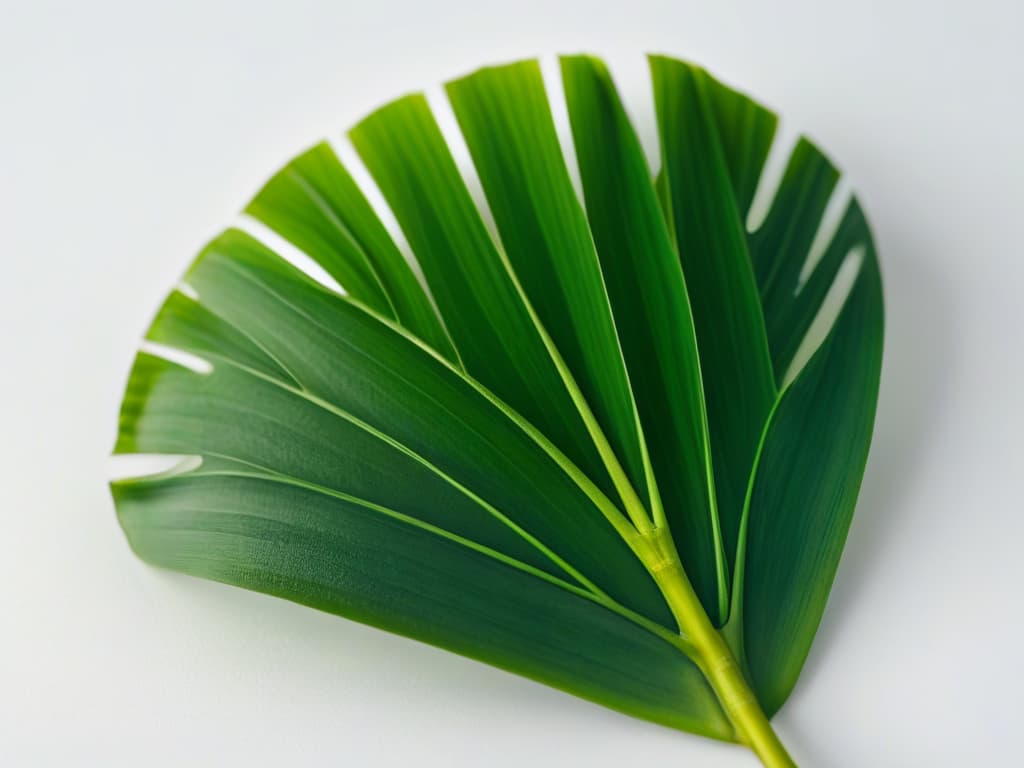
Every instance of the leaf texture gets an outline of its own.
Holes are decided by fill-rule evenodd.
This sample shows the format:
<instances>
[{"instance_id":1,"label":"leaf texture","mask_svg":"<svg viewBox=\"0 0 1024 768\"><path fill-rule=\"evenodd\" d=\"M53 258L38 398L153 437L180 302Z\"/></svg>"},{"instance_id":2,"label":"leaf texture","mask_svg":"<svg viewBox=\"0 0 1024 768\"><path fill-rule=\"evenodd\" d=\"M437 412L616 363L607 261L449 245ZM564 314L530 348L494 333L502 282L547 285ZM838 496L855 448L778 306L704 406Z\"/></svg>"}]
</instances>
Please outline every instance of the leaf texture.
<instances>
[{"instance_id":1,"label":"leaf texture","mask_svg":"<svg viewBox=\"0 0 1024 768\"><path fill-rule=\"evenodd\" d=\"M230 228L205 247L155 318L129 375L114 453L186 454L201 460L176 471L111 483L119 518L134 551L156 565L276 595L458 652L655 723L757 747L756 729L736 712L752 706L772 715L791 693L821 618L853 512L870 441L881 363L883 320L881 281L874 244L860 204L852 201L815 265L807 261L840 176L835 166L806 138L797 143L763 224L751 233L745 226L776 131L776 115L692 65L659 56L650 58L662 168L653 174L605 64L585 55L560 59L570 135L560 137L542 72L534 61L488 68L447 84L446 93L474 168L460 168L428 100L418 93L390 103L358 123L349 136L422 268L422 284L354 179L327 143L312 147L273 176L244 210L321 265L344 290L326 289L251 235ZM715 640L735 656L742 696L723 689L721 658L702 645ZM192 367L161 349L192 354L209 365ZM474 199L464 173L479 176L484 199ZM570 180L574 163L582 181L582 200Z\"/></svg>"},{"instance_id":2,"label":"leaf texture","mask_svg":"<svg viewBox=\"0 0 1024 768\"><path fill-rule=\"evenodd\" d=\"M582 206L575 195L560 148L538 63L528 62L487 69L448 84L447 90L480 178L511 266L527 298L566 364L584 400L590 404L614 454L621 457L633 488L649 500L647 459L639 430L638 418L597 254Z\"/></svg>"},{"instance_id":3,"label":"leaf texture","mask_svg":"<svg viewBox=\"0 0 1024 768\"><path fill-rule=\"evenodd\" d=\"M698 669L672 644L582 594L419 525L314 488L234 467L163 480L115 484L114 492L125 530L138 553L154 564L280 596L452 650L653 721L725 740L733 734Z\"/></svg>"},{"instance_id":4,"label":"leaf texture","mask_svg":"<svg viewBox=\"0 0 1024 768\"><path fill-rule=\"evenodd\" d=\"M883 310L880 274L870 233L862 226L862 263L855 283L831 331L794 383L782 395L765 430L750 488L743 599L743 621L752 680L768 713L778 710L793 688L821 619L853 513L871 437L881 365ZM859 206L854 202L850 214L858 217Z\"/></svg>"},{"instance_id":5,"label":"leaf texture","mask_svg":"<svg viewBox=\"0 0 1024 768\"><path fill-rule=\"evenodd\" d=\"M661 213L639 141L603 64L590 57L567 57L562 60L564 86L591 229L599 253L646 436L667 522L686 570L707 610L724 617L728 589L708 452L708 430L695 332L685 280Z\"/></svg>"},{"instance_id":6,"label":"leaf texture","mask_svg":"<svg viewBox=\"0 0 1024 768\"><path fill-rule=\"evenodd\" d=\"M740 131L719 131L719 120L723 114L745 115L743 111L727 108L735 103L732 94L695 67L661 57L653 57L652 73L662 151L667 210L687 283L698 339L720 521L726 551L733 563L747 481L761 430L776 394L764 318L748 250L740 202L732 183L741 171L728 161L742 154L726 140ZM740 189L745 197L749 192L746 184Z\"/></svg>"},{"instance_id":7,"label":"leaf texture","mask_svg":"<svg viewBox=\"0 0 1024 768\"><path fill-rule=\"evenodd\" d=\"M454 351L438 317L412 271L352 178L328 144L322 143L295 158L273 177L247 206L246 212L269 226L315 260L352 296L376 311L400 323L449 358L454 358Z\"/></svg>"}]
</instances>

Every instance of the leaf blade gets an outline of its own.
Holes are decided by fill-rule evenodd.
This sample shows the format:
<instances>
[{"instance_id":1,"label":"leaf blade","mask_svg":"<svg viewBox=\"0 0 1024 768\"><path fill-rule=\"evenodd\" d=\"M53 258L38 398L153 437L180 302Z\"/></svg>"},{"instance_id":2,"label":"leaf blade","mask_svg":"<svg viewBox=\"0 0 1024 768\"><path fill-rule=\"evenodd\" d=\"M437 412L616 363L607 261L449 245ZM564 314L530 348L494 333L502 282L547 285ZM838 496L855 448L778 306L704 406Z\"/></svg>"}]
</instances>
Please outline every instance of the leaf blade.
<instances>
[{"instance_id":1,"label":"leaf blade","mask_svg":"<svg viewBox=\"0 0 1024 768\"><path fill-rule=\"evenodd\" d=\"M764 308L766 328L777 384L781 384L811 320L802 321L816 310L824 294L818 294L816 303L809 299L810 294L800 297L800 279L804 264L830 198L839 179L839 170L810 142L802 137L791 154L782 181L762 226L749 236L750 249ZM829 260L824 263L822 273L829 271L833 263ZM835 277L835 271L831 271L830 279Z\"/></svg>"},{"instance_id":2,"label":"leaf blade","mask_svg":"<svg viewBox=\"0 0 1024 768\"><path fill-rule=\"evenodd\" d=\"M154 564L280 596L463 654L636 716L721 739L731 739L731 731L696 667L669 643L586 598L428 532L339 500L329 501L298 489L286 489L253 478L199 478L189 476L113 485L121 520L138 555Z\"/></svg>"},{"instance_id":3,"label":"leaf blade","mask_svg":"<svg viewBox=\"0 0 1024 768\"><path fill-rule=\"evenodd\" d=\"M710 94L717 86L699 69L665 57L650 57L663 165L664 195L690 297L697 334L709 426L720 522L729 563L734 564L746 485L761 430L776 394L763 316L747 248L745 232Z\"/></svg>"},{"instance_id":4,"label":"leaf blade","mask_svg":"<svg viewBox=\"0 0 1024 768\"><path fill-rule=\"evenodd\" d=\"M573 400L521 292L484 225L425 99L417 94L393 102L370 115L349 132L354 145L388 201L416 254L467 371L539 428L607 494L614 497L616 488Z\"/></svg>"},{"instance_id":5,"label":"leaf blade","mask_svg":"<svg viewBox=\"0 0 1024 768\"><path fill-rule=\"evenodd\" d=\"M706 609L724 617L728 592L723 549L718 525L696 337L684 277L657 200L640 144L604 65L589 57L580 56L561 58L564 85L589 220L606 280L620 339L626 359L667 520L685 569Z\"/></svg>"},{"instance_id":6,"label":"leaf blade","mask_svg":"<svg viewBox=\"0 0 1024 768\"><path fill-rule=\"evenodd\" d=\"M538 63L530 60L499 67L489 67L447 84L446 89L492 211L506 255L527 296L611 444L612 451L621 459L634 489L651 505L646 456L637 422L638 417L598 259L584 213L571 184L560 147Z\"/></svg>"},{"instance_id":7,"label":"leaf blade","mask_svg":"<svg viewBox=\"0 0 1024 768\"><path fill-rule=\"evenodd\" d=\"M764 436L757 465L751 480L743 586L743 632L751 677L767 713L780 708L794 686L822 616L852 517L870 443L881 368L883 325L881 278L869 231L860 231L865 254L855 283L828 336L793 383L782 394Z\"/></svg>"},{"instance_id":8,"label":"leaf blade","mask_svg":"<svg viewBox=\"0 0 1024 768\"><path fill-rule=\"evenodd\" d=\"M207 310L246 334L289 370L300 386L291 387L216 366L209 376L173 380L178 388L162 399L161 390L150 388L136 398L154 412L168 407L174 417L188 419L182 435L172 423L174 442L162 442L160 425L152 429L153 441L134 450L202 455L232 436L229 414L247 397L277 415L277 427L268 422L260 434L268 441L272 428L308 445L299 453L331 458L346 482L365 489L356 495L397 510L416 509L418 514L436 514L430 498L445 499L441 506L459 511L464 525L472 525L481 501L521 527L611 596L666 627L674 623L652 579L586 491L535 440L456 369L346 299L321 288L242 232L229 231L208 245L188 274ZM236 454L220 446L214 453L233 456L295 476L304 477L298 454L258 460L247 453L265 445L238 437L231 445ZM144 414L134 414L125 424L136 432L147 425ZM450 484L475 503L458 505L446 488ZM413 473L417 463L445 481L440 487L421 472ZM264 421L259 413L245 413L251 431ZM330 443L307 444L318 432L334 435ZM320 479L317 483L344 491L343 486ZM205 401L189 396L192 391L205 391ZM329 478L330 463L320 470ZM297 435L291 425L304 425Z\"/></svg>"},{"instance_id":9,"label":"leaf blade","mask_svg":"<svg viewBox=\"0 0 1024 768\"><path fill-rule=\"evenodd\" d=\"M361 191L329 145L322 142L296 157L269 180L246 207L246 212L297 246L324 268L350 295L383 314L396 320L450 359L455 359L451 342L422 287Z\"/></svg>"}]
</instances>

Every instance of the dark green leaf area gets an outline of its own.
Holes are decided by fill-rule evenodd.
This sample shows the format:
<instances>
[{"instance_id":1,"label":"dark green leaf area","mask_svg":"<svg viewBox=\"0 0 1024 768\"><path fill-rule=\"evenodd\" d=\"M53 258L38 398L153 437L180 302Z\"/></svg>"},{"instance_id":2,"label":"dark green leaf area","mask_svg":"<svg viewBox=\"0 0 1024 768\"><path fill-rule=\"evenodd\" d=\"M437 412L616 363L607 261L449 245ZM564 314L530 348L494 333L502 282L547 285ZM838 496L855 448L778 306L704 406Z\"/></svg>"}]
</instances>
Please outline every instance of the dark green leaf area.
<instances>
[{"instance_id":1,"label":"dark green leaf area","mask_svg":"<svg viewBox=\"0 0 1024 768\"><path fill-rule=\"evenodd\" d=\"M563 80L590 227L598 251L643 430L668 524L691 582L711 615L720 617L727 592L724 553L717 532L708 461L708 438L696 337L685 280L650 179L650 173L638 139L603 63L589 56L562 58Z\"/></svg>"},{"instance_id":2,"label":"dark green leaf area","mask_svg":"<svg viewBox=\"0 0 1024 768\"><path fill-rule=\"evenodd\" d=\"M140 354L126 400L144 403L137 413L125 408L118 451L191 454L231 461L254 472L271 474L332 492L343 493L405 513L485 545L498 548L530 565L565 576L552 562L448 482L416 460L349 421L324 410L320 405L290 390L226 364L207 376L199 375L160 358Z\"/></svg>"},{"instance_id":3,"label":"dark green leaf area","mask_svg":"<svg viewBox=\"0 0 1024 768\"><path fill-rule=\"evenodd\" d=\"M789 389L784 392L765 435L751 491L744 594L744 624L747 657L754 685L767 713L776 712L793 688L821 619L853 513L870 443L881 365L883 325L881 282L873 247L867 239L862 265L854 286L830 334Z\"/></svg>"},{"instance_id":4,"label":"dark green leaf area","mask_svg":"<svg viewBox=\"0 0 1024 768\"><path fill-rule=\"evenodd\" d=\"M350 133L353 142L389 203L417 257L467 371L534 424L563 450L601 489L614 498L616 492L598 452L573 401L501 251L495 246L424 96L409 96L382 107L359 123Z\"/></svg>"},{"instance_id":5,"label":"dark green leaf area","mask_svg":"<svg viewBox=\"0 0 1024 768\"><path fill-rule=\"evenodd\" d=\"M120 518L136 552L147 561L184 572L280 596L455 651L639 717L721 739L730 739L733 733L699 671L677 648L589 599L426 530L356 504L274 480L224 475L203 476L198 475L114 484Z\"/></svg>"},{"instance_id":6,"label":"dark green leaf area","mask_svg":"<svg viewBox=\"0 0 1024 768\"><path fill-rule=\"evenodd\" d=\"M783 178L763 224L750 237L750 250L762 299L769 342L777 382L781 384L795 352L808 328L798 320L801 305L809 303L806 296L803 301L798 300L801 273L831 196L839 179L839 172L825 156L807 139L801 138L790 157ZM836 273L826 263L823 270L832 279Z\"/></svg>"},{"instance_id":7,"label":"dark green leaf area","mask_svg":"<svg viewBox=\"0 0 1024 768\"><path fill-rule=\"evenodd\" d=\"M499 231L502 245L518 280L620 458L637 493L646 499L648 492L636 413L602 272L584 211L573 189L554 124L539 66L535 60L485 69L447 85L447 90Z\"/></svg>"},{"instance_id":8,"label":"dark green leaf area","mask_svg":"<svg viewBox=\"0 0 1024 768\"><path fill-rule=\"evenodd\" d=\"M729 106L715 108L720 100L731 98L699 68L663 57L650 58L662 154L665 201L689 293L697 335L706 404L719 515L726 553L734 564L747 481L760 435L776 393L762 309L747 247L744 214L734 188L734 179L745 179L733 148L727 150L719 131L720 119Z\"/></svg>"},{"instance_id":9,"label":"dark green leaf area","mask_svg":"<svg viewBox=\"0 0 1024 768\"><path fill-rule=\"evenodd\" d=\"M458 371L402 333L357 306L317 286L246 235L232 230L210 244L188 275L208 310L243 333L301 384L297 388L254 374L225 358L208 377L181 372L174 383L203 393L204 400L192 400L184 390L170 395L175 417L188 420L191 428L216 441L233 434L239 451L288 449L288 469L262 464L298 477L314 479L301 471L309 454L322 463L324 475L314 481L407 512L430 515L461 509L459 531L472 537L472 525L485 525L508 543L494 546L508 552L524 550L522 531L571 569L628 607L667 627L675 626L658 588L628 547L576 483L521 427ZM224 455L252 460L221 447L165 445L162 423L147 433L158 444L139 447L138 451ZM150 389L142 416L152 416L164 402ZM259 439L245 439L262 418L269 421ZM323 440L324 445L294 444L303 437ZM381 494L401 494L401 503L381 500ZM302 432L293 437L274 436L277 429ZM508 522L497 528L491 521L498 515ZM374 473L387 475L367 486ZM205 402L210 412L197 413ZM193 434L183 429L171 435Z\"/></svg>"}]
</instances>

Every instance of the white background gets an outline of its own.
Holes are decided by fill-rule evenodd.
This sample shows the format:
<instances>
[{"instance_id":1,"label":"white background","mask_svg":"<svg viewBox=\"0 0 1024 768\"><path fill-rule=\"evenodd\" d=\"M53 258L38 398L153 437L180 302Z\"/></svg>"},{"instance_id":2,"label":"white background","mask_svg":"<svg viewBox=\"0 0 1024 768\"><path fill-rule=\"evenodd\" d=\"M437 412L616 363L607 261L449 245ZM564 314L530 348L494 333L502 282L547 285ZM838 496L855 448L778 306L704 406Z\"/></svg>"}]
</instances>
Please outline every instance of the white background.
<instances>
[{"instance_id":1,"label":"white background","mask_svg":"<svg viewBox=\"0 0 1024 768\"><path fill-rule=\"evenodd\" d=\"M161 299L201 244L225 225L268 175L292 154L388 99L493 62L558 50L600 52L642 84L643 50L690 57L762 99L816 138L846 168L873 221L886 283L888 339L876 435L857 515L822 629L796 692L775 722L804 766L1007 766L1024 764L1020 751L1024 575L1022 282L1024 17L1019 0L945 0L581 2L351 2L75 2L64 5L2 0L0 44L0 765L705 766L754 766L745 751L639 722L474 662L282 601L151 569L129 554L104 485L119 399L137 340Z\"/></svg>"}]
</instances>

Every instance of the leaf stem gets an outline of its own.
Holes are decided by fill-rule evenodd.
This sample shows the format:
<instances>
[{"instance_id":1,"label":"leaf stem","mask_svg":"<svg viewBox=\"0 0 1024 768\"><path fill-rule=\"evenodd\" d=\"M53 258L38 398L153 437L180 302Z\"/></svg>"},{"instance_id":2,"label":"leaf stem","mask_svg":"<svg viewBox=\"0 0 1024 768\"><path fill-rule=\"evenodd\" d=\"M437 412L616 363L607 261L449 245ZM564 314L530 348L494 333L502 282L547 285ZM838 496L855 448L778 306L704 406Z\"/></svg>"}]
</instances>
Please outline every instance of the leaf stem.
<instances>
[{"instance_id":1,"label":"leaf stem","mask_svg":"<svg viewBox=\"0 0 1024 768\"><path fill-rule=\"evenodd\" d=\"M693 660L700 668L736 732L738 740L750 748L767 768L795 768L795 764L769 723L724 636L713 625L686 575L667 529L663 528L644 538L639 554L662 592L683 634L694 648Z\"/></svg>"}]
</instances>

